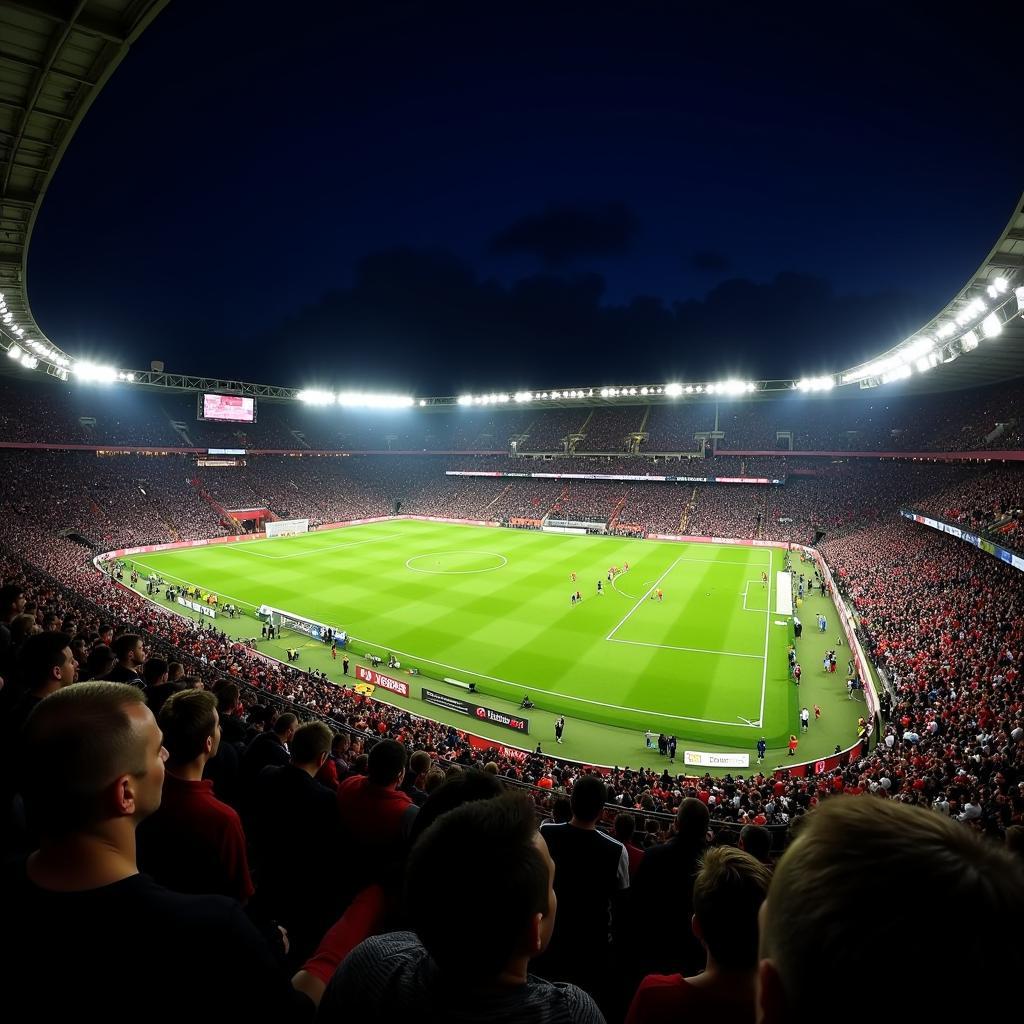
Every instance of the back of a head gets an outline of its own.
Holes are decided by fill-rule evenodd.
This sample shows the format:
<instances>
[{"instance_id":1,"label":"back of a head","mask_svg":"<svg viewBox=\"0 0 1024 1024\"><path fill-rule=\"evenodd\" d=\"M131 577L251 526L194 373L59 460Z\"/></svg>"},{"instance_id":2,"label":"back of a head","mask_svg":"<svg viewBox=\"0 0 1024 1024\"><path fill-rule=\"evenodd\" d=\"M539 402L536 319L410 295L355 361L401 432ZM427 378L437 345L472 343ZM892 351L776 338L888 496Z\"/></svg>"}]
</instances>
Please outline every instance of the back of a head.
<instances>
[{"instance_id":1,"label":"back of a head","mask_svg":"<svg viewBox=\"0 0 1024 1024\"><path fill-rule=\"evenodd\" d=\"M240 692L237 684L230 682L225 683L216 690L217 706L219 714L223 717L234 713L238 705Z\"/></svg>"},{"instance_id":2,"label":"back of a head","mask_svg":"<svg viewBox=\"0 0 1024 1024\"><path fill-rule=\"evenodd\" d=\"M693 905L700 927L703 940L718 966L725 969L755 971L758 958L758 914L767 894L771 876L767 868L750 854L732 847L716 847L705 855L694 884Z\"/></svg>"},{"instance_id":3,"label":"back of a head","mask_svg":"<svg viewBox=\"0 0 1024 1024\"><path fill-rule=\"evenodd\" d=\"M771 833L764 826L749 824L740 829L740 842L743 850L762 863L768 863L770 856L772 841Z\"/></svg>"},{"instance_id":4,"label":"back of a head","mask_svg":"<svg viewBox=\"0 0 1024 1024\"><path fill-rule=\"evenodd\" d=\"M554 823L568 823L572 818L572 804L568 797L564 796L555 797L552 807L551 815Z\"/></svg>"},{"instance_id":5,"label":"back of a head","mask_svg":"<svg viewBox=\"0 0 1024 1024\"><path fill-rule=\"evenodd\" d=\"M169 762L181 764L192 761L204 751L207 739L213 735L217 724L216 700L213 694L204 690L187 689L172 694L165 702L160 710L158 722L164 735L164 744L169 754Z\"/></svg>"},{"instance_id":6,"label":"back of a head","mask_svg":"<svg viewBox=\"0 0 1024 1024\"><path fill-rule=\"evenodd\" d=\"M424 750L418 750L413 752L409 759L409 775L418 776L428 771L431 765L431 761L430 754Z\"/></svg>"},{"instance_id":7,"label":"back of a head","mask_svg":"<svg viewBox=\"0 0 1024 1024\"><path fill-rule=\"evenodd\" d=\"M833 974L822 966L843 963L863 939L874 892L882 884L899 904L899 912L871 916L870 931L872 947L897 951L898 969L872 976L872 998L882 1005L898 1006L905 999L907 978L934 979L937 956L952 956L959 977L976 984L990 978L998 982L986 988L986 1010L998 1017L1019 1011L1019 996L1007 979L1015 977L1024 961L1024 873L1019 862L998 845L980 840L970 829L930 810L864 797L837 797L807 815L802 829L776 868L762 919L761 958L772 961L774 971L762 967L761 1004L767 1022L784 1019L795 1024L820 1018L822 1006L827 1005L831 1022L861 1022L865 1010L860 1000L835 1001ZM936 982L915 987L913 1011L924 1019L944 1019L948 1014L948 987Z\"/></svg>"},{"instance_id":8,"label":"back of a head","mask_svg":"<svg viewBox=\"0 0 1024 1024\"><path fill-rule=\"evenodd\" d=\"M494 799L475 801L443 814L423 833L411 852L406 874L405 904L410 923L442 972L472 980L473 985L492 979L518 950L524 933L536 913L550 913L549 866L536 842L537 831L535 810L528 796L509 794ZM492 892L500 885L500 898L488 901L488 924L486 941L473 941L467 938L467 923L477 919L482 894Z\"/></svg>"},{"instance_id":9,"label":"back of a head","mask_svg":"<svg viewBox=\"0 0 1024 1024\"><path fill-rule=\"evenodd\" d=\"M278 717L273 726L273 732L280 736L284 736L292 729L297 727L298 721L297 716L290 712L285 712Z\"/></svg>"},{"instance_id":10,"label":"back of a head","mask_svg":"<svg viewBox=\"0 0 1024 1024\"><path fill-rule=\"evenodd\" d=\"M599 818L608 799L607 788L602 780L596 776L588 775L577 780L573 787L571 795L571 804L573 816L581 821L589 823L595 822Z\"/></svg>"},{"instance_id":11,"label":"back of a head","mask_svg":"<svg viewBox=\"0 0 1024 1024\"><path fill-rule=\"evenodd\" d=\"M371 784L382 786L393 784L406 767L407 755L405 747L398 741L387 739L380 741L374 745L369 754L368 761L368 774Z\"/></svg>"},{"instance_id":12,"label":"back of a head","mask_svg":"<svg viewBox=\"0 0 1024 1024\"><path fill-rule=\"evenodd\" d=\"M143 664L142 678L147 687L157 686L166 677L168 669L168 664L165 659L157 657L151 657Z\"/></svg>"},{"instance_id":13,"label":"back of a head","mask_svg":"<svg viewBox=\"0 0 1024 1024\"><path fill-rule=\"evenodd\" d=\"M66 664L66 649L70 647L71 640L66 634L59 632L45 632L28 637L22 645L17 658L17 670L23 689L30 690L39 688L53 681L55 671Z\"/></svg>"},{"instance_id":14,"label":"back of a head","mask_svg":"<svg viewBox=\"0 0 1024 1024\"><path fill-rule=\"evenodd\" d=\"M104 789L122 774L142 775L146 767L146 743L128 714L128 708L145 704L141 692L133 686L109 682L85 682L57 690L44 699L30 715L25 728L22 761L20 766L21 788L30 825L43 836L60 837L96 824L103 817L102 798Z\"/></svg>"},{"instance_id":15,"label":"back of a head","mask_svg":"<svg viewBox=\"0 0 1024 1024\"><path fill-rule=\"evenodd\" d=\"M677 835L682 843L689 848L699 850L705 845L710 819L710 814L707 806L700 800L694 797L688 797L682 801L677 811L675 825Z\"/></svg>"},{"instance_id":16,"label":"back of a head","mask_svg":"<svg viewBox=\"0 0 1024 1024\"><path fill-rule=\"evenodd\" d=\"M84 673L89 679L94 680L102 679L112 670L117 663L117 659L109 646L102 644L98 644L89 651L84 668Z\"/></svg>"},{"instance_id":17,"label":"back of a head","mask_svg":"<svg viewBox=\"0 0 1024 1024\"><path fill-rule=\"evenodd\" d=\"M498 779L488 773L476 770L469 770L448 778L432 793L423 805L413 822L411 839L415 840L421 834L442 815L456 808L475 801L492 799L504 793L504 786Z\"/></svg>"},{"instance_id":18,"label":"back of a head","mask_svg":"<svg viewBox=\"0 0 1024 1024\"><path fill-rule=\"evenodd\" d=\"M635 831L636 822L634 817L631 813L623 812L616 816L614 824L614 830L615 838L625 844L631 841Z\"/></svg>"},{"instance_id":19,"label":"back of a head","mask_svg":"<svg viewBox=\"0 0 1024 1024\"><path fill-rule=\"evenodd\" d=\"M291 743L291 752L294 765L319 765L326 755L330 752L333 735L330 729L325 723L318 721L311 721L302 725L296 730Z\"/></svg>"}]
</instances>

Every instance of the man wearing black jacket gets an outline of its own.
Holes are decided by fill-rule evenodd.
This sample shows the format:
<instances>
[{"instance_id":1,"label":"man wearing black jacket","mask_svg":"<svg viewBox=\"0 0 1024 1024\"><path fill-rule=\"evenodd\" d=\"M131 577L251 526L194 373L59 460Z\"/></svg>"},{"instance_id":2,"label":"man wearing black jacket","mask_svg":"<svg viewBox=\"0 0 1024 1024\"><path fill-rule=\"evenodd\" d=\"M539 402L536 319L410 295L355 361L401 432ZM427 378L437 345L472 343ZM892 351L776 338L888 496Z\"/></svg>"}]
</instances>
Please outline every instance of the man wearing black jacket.
<instances>
[{"instance_id":1,"label":"man wearing black jacket","mask_svg":"<svg viewBox=\"0 0 1024 1024\"><path fill-rule=\"evenodd\" d=\"M5 972L35 1004L37 1016L53 1019L106 1017L115 1003L137 1015L169 1020L190 1019L198 1007L217 1018L308 1022L313 1014L312 1002L292 988L278 961L236 901L224 897L184 895L168 891L137 871L134 830L160 804L166 756L161 732L138 687L107 682L88 682L61 689L42 700L27 722L21 767L22 791L30 824L41 837L39 848L5 881L0 892L7 928L18 937L5 953ZM216 952L215 961L181 964L197 941ZM44 953L56 941L75 955L55 958Z\"/></svg>"}]
</instances>

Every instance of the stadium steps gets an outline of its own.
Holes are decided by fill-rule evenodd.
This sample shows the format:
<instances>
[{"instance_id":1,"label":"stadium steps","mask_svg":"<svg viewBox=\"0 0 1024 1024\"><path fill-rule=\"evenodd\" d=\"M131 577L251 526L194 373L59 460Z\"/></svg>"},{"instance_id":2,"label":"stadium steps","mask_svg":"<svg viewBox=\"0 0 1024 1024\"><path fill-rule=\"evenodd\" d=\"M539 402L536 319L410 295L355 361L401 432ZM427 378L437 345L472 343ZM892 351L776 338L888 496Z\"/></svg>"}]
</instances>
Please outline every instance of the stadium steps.
<instances>
[{"instance_id":1,"label":"stadium steps","mask_svg":"<svg viewBox=\"0 0 1024 1024\"><path fill-rule=\"evenodd\" d=\"M698 487L694 486L689 499L684 505L679 526L680 533L685 535L688 523L689 511L696 501L698 491Z\"/></svg>"},{"instance_id":2,"label":"stadium steps","mask_svg":"<svg viewBox=\"0 0 1024 1024\"><path fill-rule=\"evenodd\" d=\"M498 495L485 505L481 512L481 514L485 513L493 506L504 499L513 488L513 484L509 483Z\"/></svg>"},{"instance_id":3,"label":"stadium steps","mask_svg":"<svg viewBox=\"0 0 1024 1024\"><path fill-rule=\"evenodd\" d=\"M611 515L608 528L614 530L627 500L627 496L624 492L618 501Z\"/></svg>"}]
</instances>

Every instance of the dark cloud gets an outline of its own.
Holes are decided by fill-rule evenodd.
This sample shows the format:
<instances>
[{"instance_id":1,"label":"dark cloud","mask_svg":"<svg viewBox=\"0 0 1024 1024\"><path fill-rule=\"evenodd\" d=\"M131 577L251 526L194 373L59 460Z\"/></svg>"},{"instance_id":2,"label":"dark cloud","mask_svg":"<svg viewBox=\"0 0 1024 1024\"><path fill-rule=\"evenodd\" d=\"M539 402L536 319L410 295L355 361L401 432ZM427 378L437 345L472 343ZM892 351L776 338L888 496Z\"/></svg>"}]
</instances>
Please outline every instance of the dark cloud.
<instances>
[{"instance_id":1,"label":"dark cloud","mask_svg":"<svg viewBox=\"0 0 1024 1024\"><path fill-rule=\"evenodd\" d=\"M903 291L841 296L822 277L786 271L763 283L737 278L721 282L699 300L670 303L657 296L637 296L622 304L608 303L604 280L599 274L537 274L508 285L478 276L471 266L448 253L407 248L377 253L360 261L352 287L333 291L269 334L216 352L230 368L249 351L291 353L269 372L256 375L305 386L317 383L407 388L417 393L453 394L464 388L508 388L669 379L698 379L736 373L762 379L838 370L907 336L932 312L925 299Z\"/></svg>"},{"instance_id":2,"label":"dark cloud","mask_svg":"<svg viewBox=\"0 0 1024 1024\"><path fill-rule=\"evenodd\" d=\"M712 250L699 250L692 255L690 267L699 272L720 274L729 272L732 268L732 260L725 254Z\"/></svg>"},{"instance_id":3,"label":"dark cloud","mask_svg":"<svg viewBox=\"0 0 1024 1024\"><path fill-rule=\"evenodd\" d=\"M580 257L619 255L628 251L638 229L638 219L623 202L608 202L600 204L569 204L548 206L542 213L523 217L496 234L491 241L491 250L496 253L525 253L539 257L549 267L563 266Z\"/></svg>"}]
</instances>

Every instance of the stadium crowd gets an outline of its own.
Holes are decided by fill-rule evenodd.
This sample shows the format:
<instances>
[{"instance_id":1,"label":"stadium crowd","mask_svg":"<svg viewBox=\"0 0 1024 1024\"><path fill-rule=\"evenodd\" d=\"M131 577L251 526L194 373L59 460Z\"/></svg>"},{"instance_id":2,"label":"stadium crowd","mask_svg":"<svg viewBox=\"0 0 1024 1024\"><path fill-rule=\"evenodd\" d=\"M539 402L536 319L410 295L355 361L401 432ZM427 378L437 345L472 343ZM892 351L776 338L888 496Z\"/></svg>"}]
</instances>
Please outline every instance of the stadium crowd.
<instances>
[{"instance_id":1,"label":"stadium crowd","mask_svg":"<svg viewBox=\"0 0 1024 1024\"><path fill-rule=\"evenodd\" d=\"M936 939L954 943L1005 917L1001 943L977 943L977 970L1019 964L1024 822L1024 585L1018 572L974 548L894 516L904 504L1003 535L1019 521L1024 495L1016 466L742 456L653 464L625 458L554 458L539 464L545 472L648 472L655 475L763 475L787 480L776 486L446 476L445 469L534 466L505 456L253 457L224 475L185 456L5 449L0 454L0 789L3 853L18 856L0 882L16 947L6 960L22 984L43 993L53 935L76 954L62 959L62 985L45 987L43 1014L81 1012L112 986L140 1006L162 993L158 1016L192 1013L201 990L207 1012L332 1022L362 1016L524 1021L659 1021L691 1014L730 1021L770 1021L810 1021L828 997L816 966L828 941L838 959L862 938L865 893L883 876ZM258 641L242 642L142 595L143 581L111 579L91 566L92 549L208 537L231 530L220 509L253 506L322 523L389 514L399 511L456 518L598 517L646 531L816 541L885 684L873 744L855 746L827 772L767 765L740 774L692 776L654 746L633 765L599 768L479 739L263 655ZM39 405L31 430L11 419L17 441L53 429L98 433L118 419L116 408L89 424ZM471 410L458 441L467 445L498 435L509 413ZM199 942L216 951L216 970L189 969L167 982L168 965ZM395 449L421 439L374 423L346 437ZM308 443L301 414L279 412L276 436ZM615 437L632 413L594 414L594 437ZM727 436L768 429L747 409L722 423ZM891 945L905 937L892 921L876 921L875 939ZM137 410L123 429L143 438L158 426ZM934 967L928 943L900 963ZM467 942L471 922L484 921L493 940ZM941 1013L941 995L924 992L914 1006ZM178 430L179 402L167 400L168 436ZM840 1021L861 1019L860 1005L830 1010ZM223 438L223 425L202 424L195 436ZM672 433L656 406L646 426ZM884 983L895 1001L905 994L896 974Z\"/></svg>"}]
</instances>

